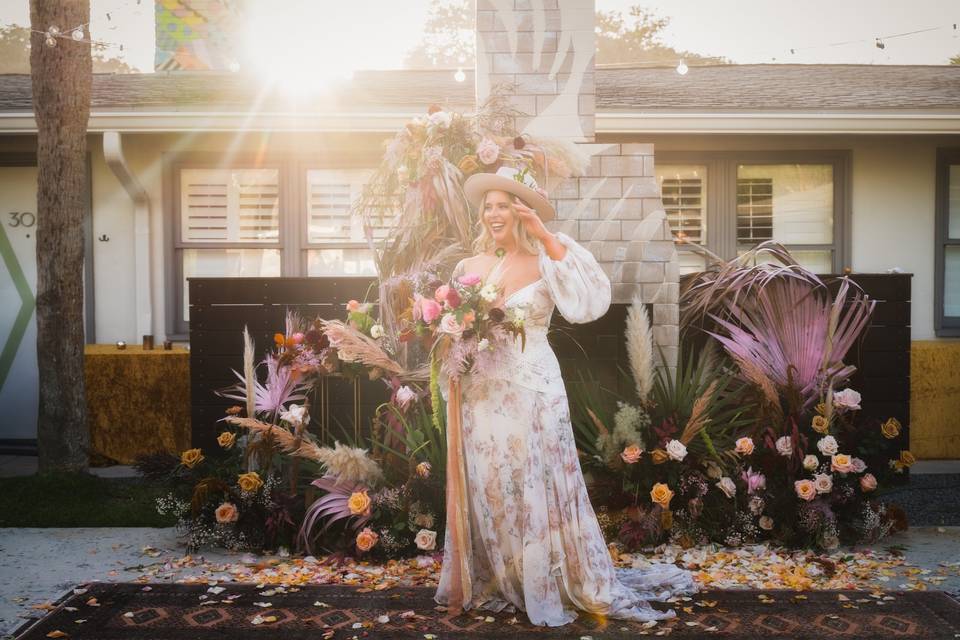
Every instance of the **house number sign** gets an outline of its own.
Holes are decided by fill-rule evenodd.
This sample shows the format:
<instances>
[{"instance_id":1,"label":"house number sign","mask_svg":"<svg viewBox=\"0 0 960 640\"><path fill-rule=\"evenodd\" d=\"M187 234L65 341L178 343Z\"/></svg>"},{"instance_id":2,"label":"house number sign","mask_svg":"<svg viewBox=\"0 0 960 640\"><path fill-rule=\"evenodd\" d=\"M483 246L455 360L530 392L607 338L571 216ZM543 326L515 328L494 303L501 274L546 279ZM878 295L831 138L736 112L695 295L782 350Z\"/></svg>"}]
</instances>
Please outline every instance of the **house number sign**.
<instances>
[{"instance_id":1,"label":"house number sign","mask_svg":"<svg viewBox=\"0 0 960 640\"><path fill-rule=\"evenodd\" d=\"M9 212L8 214L10 218L8 225L11 227L33 227L36 221L36 217L34 213L28 212Z\"/></svg>"}]
</instances>

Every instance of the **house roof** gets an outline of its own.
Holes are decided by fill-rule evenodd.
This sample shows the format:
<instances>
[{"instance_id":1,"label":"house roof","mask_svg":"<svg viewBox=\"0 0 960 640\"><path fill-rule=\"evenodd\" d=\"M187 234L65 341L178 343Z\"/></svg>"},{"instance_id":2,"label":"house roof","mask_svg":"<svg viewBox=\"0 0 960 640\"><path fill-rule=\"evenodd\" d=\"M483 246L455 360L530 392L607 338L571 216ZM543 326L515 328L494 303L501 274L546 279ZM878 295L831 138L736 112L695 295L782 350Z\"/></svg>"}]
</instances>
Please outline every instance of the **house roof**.
<instances>
[{"instance_id":1,"label":"house roof","mask_svg":"<svg viewBox=\"0 0 960 640\"><path fill-rule=\"evenodd\" d=\"M597 132L776 131L878 132L910 122L908 130L930 133L960 133L960 66L824 65L721 65L693 67L682 77L671 67L601 67L596 70ZM258 84L239 74L167 72L144 74L95 74L93 84L91 130L179 130L178 127L229 130L251 125L250 112L256 113L256 124L265 128L280 126L291 129L327 126L342 130L392 130L433 102L466 111L473 107L474 75L466 71L466 80L457 83L451 70L395 70L357 72L352 79L321 93L294 95ZM0 131L11 129L4 125L31 112L31 84L29 75L0 75ZM849 123L862 118L882 118L861 130Z\"/></svg>"}]
</instances>

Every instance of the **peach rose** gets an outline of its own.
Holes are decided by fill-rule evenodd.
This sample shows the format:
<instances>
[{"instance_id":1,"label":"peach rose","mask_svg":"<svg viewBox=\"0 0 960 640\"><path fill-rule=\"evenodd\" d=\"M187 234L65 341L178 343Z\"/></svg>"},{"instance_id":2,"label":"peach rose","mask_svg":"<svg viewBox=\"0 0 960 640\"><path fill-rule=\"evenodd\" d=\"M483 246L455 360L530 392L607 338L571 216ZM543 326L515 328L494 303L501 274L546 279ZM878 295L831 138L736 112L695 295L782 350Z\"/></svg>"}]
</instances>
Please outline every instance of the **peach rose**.
<instances>
[{"instance_id":1,"label":"peach rose","mask_svg":"<svg viewBox=\"0 0 960 640\"><path fill-rule=\"evenodd\" d=\"M670 458L668 454L665 450L661 449L656 449L651 452L651 457L654 464L658 465L663 463L669 460Z\"/></svg>"},{"instance_id":2,"label":"peach rose","mask_svg":"<svg viewBox=\"0 0 960 640\"><path fill-rule=\"evenodd\" d=\"M181 464L191 469L204 460L201 449L197 448L184 451L181 455Z\"/></svg>"},{"instance_id":3,"label":"peach rose","mask_svg":"<svg viewBox=\"0 0 960 640\"><path fill-rule=\"evenodd\" d=\"M735 445L735 451L742 455L750 455L753 453L755 446L753 440L748 437L742 437L737 439Z\"/></svg>"},{"instance_id":4,"label":"peach rose","mask_svg":"<svg viewBox=\"0 0 960 640\"><path fill-rule=\"evenodd\" d=\"M633 444L626 447L621 454L621 457L626 464L633 464L639 461L643 451L637 444Z\"/></svg>"},{"instance_id":5,"label":"peach rose","mask_svg":"<svg viewBox=\"0 0 960 640\"><path fill-rule=\"evenodd\" d=\"M434 531L426 529L422 529L415 535L415 543L418 549L426 551L431 551L435 549L436 545L436 539L437 533Z\"/></svg>"},{"instance_id":6,"label":"peach rose","mask_svg":"<svg viewBox=\"0 0 960 640\"><path fill-rule=\"evenodd\" d=\"M670 502L674 496L674 492L665 483L656 483L650 491L651 501L659 505L665 510L669 509Z\"/></svg>"},{"instance_id":7,"label":"peach rose","mask_svg":"<svg viewBox=\"0 0 960 640\"><path fill-rule=\"evenodd\" d=\"M416 467L416 472L419 477L424 478L428 478L430 474L431 470L431 464L428 462L420 462Z\"/></svg>"},{"instance_id":8,"label":"peach rose","mask_svg":"<svg viewBox=\"0 0 960 640\"><path fill-rule=\"evenodd\" d=\"M901 431L901 423L895 418L891 417L881 425L881 432L884 437L888 439L892 439L898 437Z\"/></svg>"},{"instance_id":9,"label":"peach rose","mask_svg":"<svg viewBox=\"0 0 960 640\"><path fill-rule=\"evenodd\" d=\"M359 550L363 552L368 551L374 547L379 539L379 535L368 527L359 532L356 538L356 545Z\"/></svg>"},{"instance_id":10,"label":"peach rose","mask_svg":"<svg viewBox=\"0 0 960 640\"><path fill-rule=\"evenodd\" d=\"M249 472L238 475L238 486L245 492L253 492L259 489L264 484L257 472Z\"/></svg>"},{"instance_id":11,"label":"peach rose","mask_svg":"<svg viewBox=\"0 0 960 640\"><path fill-rule=\"evenodd\" d=\"M829 420L825 417L821 415L815 415L812 420L812 429L818 433L823 434L827 433L829 429Z\"/></svg>"},{"instance_id":12,"label":"peach rose","mask_svg":"<svg viewBox=\"0 0 960 640\"><path fill-rule=\"evenodd\" d=\"M877 487L877 481L873 474L867 473L860 478L860 486L863 492L870 492L874 491Z\"/></svg>"},{"instance_id":13,"label":"peach rose","mask_svg":"<svg viewBox=\"0 0 960 640\"><path fill-rule=\"evenodd\" d=\"M814 484L811 480L804 479L802 480L795 481L795 490L798 496L799 497L804 500L809 501L813 500L817 494L816 488Z\"/></svg>"},{"instance_id":14,"label":"peach rose","mask_svg":"<svg viewBox=\"0 0 960 640\"><path fill-rule=\"evenodd\" d=\"M758 523L760 528L764 530L769 531L773 529L774 523L773 519L769 516L764 515L760 517Z\"/></svg>"},{"instance_id":15,"label":"peach rose","mask_svg":"<svg viewBox=\"0 0 960 640\"><path fill-rule=\"evenodd\" d=\"M225 431L218 436L217 441L220 446L225 449L230 449L235 444L236 436L234 433L229 432Z\"/></svg>"},{"instance_id":16,"label":"peach rose","mask_svg":"<svg viewBox=\"0 0 960 640\"><path fill-rule=\"evenodd\" d=\"M215 515L217 522L223 524L235 522L238 520L238 510L234 504L227 502L220 505L215 511Z\"/></svg>"},{"instance_id":17,"label":"peach rose","mask_svg":"<svg viewBox=\"0 0 960 640\"><path fill-rule=\"evenodd\" d=\"M853 469L853 465L851 456L845 454L837 454L832 456L831 461L831 470L842 473L850 473Z\"/></svg>"},{"instance_id":18,"label":"peach rose","mask_svg":"<svg viewBox=\"0 0 960 640\"><path fill-rule=\"evenodd\" d=\"M464 328L457 320L453 313L448 313L443 316L440 322L439 331L450 335L459 340Z\"/></svg>"},{"instance_id":19,"label":"peach rose","mask_svg":"<svg viewBox=\"0 0 960 640\"><path fill-rule=\"evenodd\" d=\"M352 514L357 515L369 515L371 508L371 500L366 489L352 493L348 501L348 506Z\"/></svg>"}]
</instances>

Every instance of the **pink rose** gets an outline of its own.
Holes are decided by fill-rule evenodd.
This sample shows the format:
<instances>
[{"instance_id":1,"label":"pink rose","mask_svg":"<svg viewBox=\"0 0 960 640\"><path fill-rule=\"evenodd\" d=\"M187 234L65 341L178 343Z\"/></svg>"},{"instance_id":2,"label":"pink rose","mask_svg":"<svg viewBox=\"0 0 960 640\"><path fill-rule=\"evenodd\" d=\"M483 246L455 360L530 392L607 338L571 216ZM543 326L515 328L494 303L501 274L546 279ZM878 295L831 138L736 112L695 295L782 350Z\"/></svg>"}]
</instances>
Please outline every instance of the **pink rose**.
<instances>
[{"instance_id":1,"label":"pink rose","mask_svg":"<svg viewBox=\"0 0 960 640\"><path fill-rule=\"evenodd\" d=\"M352 299L346 303L346 307L347 311L352 312L359 310L361 304L356 300Z\"/></svg>"},{"instance_id":2,"label":"pink rose","mask_svg":"<svg viewBox=\"0 0 960 640\"><path fill-rule=\"evenodd\" d=\"M439 317L442 311L442 307L435 301L425 297L421 297L419 300L419 313L415 312L415 316L419 315L422 320L427 324L432 323L435 319Z\"/></svg>"},{"instance_id":3,"label":"pink rose","mask_svg":"<svg viewBox=\"0 0 960 640\"><path fill-rule=\"evenodd\" d=\"M491 165L496 162L499 156L500 149L496 142L488 138L484 138L477 146L477 155L480 161L486 165Z\"/></svg>"},{"instance_id":4,"label":"pink rose","mask_svg":"<svg viewBox=\"0 0 960 640\"><path fill-rule=\"evenodd\" d=\"M804 500L811 501L816 497L817 493L814 483L810 480L801 480L795 481L795 489L797 496Z\"/></svg>"},{"instance_id":5,"label":"pink rose","mask_svg":"<svg viewBox=\"0 0 960 640\"><path fill-rule=\"evenodd\" d=\"M450 289L449 285L442 285L435 290L434 298L437 302L442 303L447 299Z\"/></svg>"},{"instance_id":6,"label":"pink rose","mask_svg":"<svg viewBox=\"0 0 960 640\"><path fill-rule=\"evenodd\" d=\"M633 444L626 447L621 454L621 457L624 462L628 464L633 464L639 461L643 451L637 444Z\"/></svg>"},{"instance_id":7,"label":"pink rose","mask_svg":"<svg viewBox=\"0 0 960 640\"><path fill-rule=\"evenodd\" d=\"M860 478L860 483L861 489L865 492L869 492L874 491L877 487L877 481L873 474L867 473Z\"/></svg>"},{"instance_id":8,"label":"pink rose","mask_svg":"<svg viewBox=\"0 0 960 640\"><path fill-rule=\"evenodd\" d=\"M477 274L473 273L469 273L461 276L457 279L460 284L464 286L473 286L481 282L481 277Z\"/></svg>"}]
</instances>

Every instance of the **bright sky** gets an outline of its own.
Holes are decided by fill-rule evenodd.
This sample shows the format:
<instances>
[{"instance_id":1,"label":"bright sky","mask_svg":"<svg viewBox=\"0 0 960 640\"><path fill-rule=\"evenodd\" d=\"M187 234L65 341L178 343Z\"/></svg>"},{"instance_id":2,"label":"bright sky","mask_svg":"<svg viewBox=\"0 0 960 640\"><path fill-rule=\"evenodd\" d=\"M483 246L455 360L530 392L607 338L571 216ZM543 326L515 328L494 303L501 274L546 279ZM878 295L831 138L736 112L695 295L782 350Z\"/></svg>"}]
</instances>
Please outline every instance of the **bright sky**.
<instances>
[{"instance_id":1,"label":"bright sky","mask_svg":"<svg viewBox=\"0 0 960 640\"><path fill-rule=\"evenodd\" d=\"M760 62L847 63L898 64L945 64L951 56L960 54L960 32L951 26L960 22L960 2L953 0L686 0L597 0L598 9L627 11L632 4L640 4L671 20L663 38L667 45L704 54L722 55L737 63ZM402 66L405 52L419 40L429 0L261 0L254 0L253 40L259 50L287 50L286 63L315 68L347 59L353 68L396 68ZM153 69L154 27L154 0L91 0L93 37L125 46L122 53L114 47L112 57L122 57L132 66L147 72ZM29 24L28 0L0 0L0 23ZM936 27L940 30L886 40L883 51L875 46L875 38ZM839 46L824 45L855 40L867 41ZM278 15L276 8L282 4L286 10Z\"/></svg>"}]
</instances>

